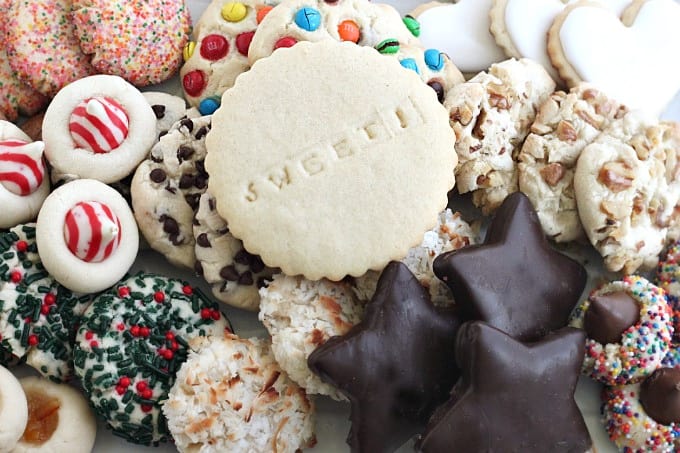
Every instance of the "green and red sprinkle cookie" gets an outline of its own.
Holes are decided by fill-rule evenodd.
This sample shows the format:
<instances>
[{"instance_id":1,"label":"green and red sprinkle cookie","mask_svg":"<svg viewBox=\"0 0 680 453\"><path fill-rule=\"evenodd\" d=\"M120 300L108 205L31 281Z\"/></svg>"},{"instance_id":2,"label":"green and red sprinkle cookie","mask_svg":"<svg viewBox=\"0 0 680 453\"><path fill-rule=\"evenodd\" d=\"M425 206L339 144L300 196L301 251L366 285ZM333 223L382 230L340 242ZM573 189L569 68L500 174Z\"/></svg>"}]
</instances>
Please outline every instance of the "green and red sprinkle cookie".
<instances>
[{"instance_id":1,"label":"green and red sprinkle cookie","mask_svg":"<svg viewBox=\"0 0 680 453\"><path fill-rule=\"evenodd\" d=\"M166 421L161 412L161 405L167 398L181 364L186 361L189 351L188 340L198 336L216 335L221 337L226 329L232 331L228 321L220 311L217 303L207 298L197 289L180 280L142 272L121 281L112 288L96 297L84 316L76 338L75 353L75 367L84 389L98 415L104 419L114 434L132 442L144 445L156 445L170 439Z\"/></svg>"}]
</instances>

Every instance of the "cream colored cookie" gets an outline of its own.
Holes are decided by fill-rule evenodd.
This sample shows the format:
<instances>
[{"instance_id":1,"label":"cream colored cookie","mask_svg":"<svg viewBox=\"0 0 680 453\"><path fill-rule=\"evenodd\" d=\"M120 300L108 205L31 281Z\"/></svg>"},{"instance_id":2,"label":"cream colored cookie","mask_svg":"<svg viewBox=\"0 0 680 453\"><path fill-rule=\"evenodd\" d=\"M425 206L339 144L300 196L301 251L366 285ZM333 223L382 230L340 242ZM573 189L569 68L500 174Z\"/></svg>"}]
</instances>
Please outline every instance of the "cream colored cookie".
<instances>
[{"instance_id":1,"label":"cream colored cookie","mask_svg":"<svg viewBox=\"0 0 680 453\"><path fill-rule=\"evenodd\" d=\"M323 394L337 400L345 399L335 387L323 381L307 367L307 358L319 346L323 344L332 336L344 335L352 327L360 322L363 314L363 305L356 299L349 284L342 282L332 282L325 279L310 281L302 277L290 277L279 273L270 284L260 290L261 299L259 316L271 337L273 354L279 364L292 380L305 389L308 394Z\"/></svg>"},{"instance_id":2,"label":"cream colored cookie","mask_svg":"<svg viewBox=\"0 0 680 453\"><path fill-rule=\"evenodd\" d=\"M195 240L195 247L196 263L194 267L195 272L211 284L213 295L221 301L233 306L249 310L258 310L260 303L259 289L263 287L276 271L264 265L260 257L248 253L243 247L243 243L232 235L227 224L217 213L215 198L207 191L201 196L198 208L193 223L193 232Z\"/></svg>"},{"instance_id":3,"label":"cream colored cookie","mask_svg":"<svg viewBox=\"0 0 680 453\"><path fill-rule=\"evenodd\" d=\"M43 159L44 143L40 141L32 142L30 138L16 126L8 121L0 120L0 229L9 228L24 222L34 220L50 190L49 177Z\"/></svg>"},{"instance_id":4,"label":"cream colored cookie","mask_svg":"<svg viewBox=\"0 0 680 453\"><path fill-rule=\"evenodd\" d=\"M38 216L36 227L37 244L44 267L60 284L77 293L92 293L104 290L122 278L136 260L139 244L138 232L134 217L125 199L112 188L96 180L80 179L68 183L53 191L47 198Z\"/></svg>"},{"instance_id":5,"label":"cream colored cookie","mask_svg":"<svg viewBox=\"0 0 680 453\"><path fill-rule=\"evenodd\" d=\"M53 452L90 453L94 446L97 428L95 416L83 395L71 386L64 384L57 384L46 379L35 377L27 377L19 380L28 401L28 421L26 429L22 438L13 450L14 453L49 453Z\"/></svg>"},{"instance_id":6,"label":"cream colored cookie","mask_svg":"<svg viewBox=\"0 0 680 453\"><path fill-rule=\"evenodd\" d=\"M557 71L552 65L547 53L546 35L555 18L572 0L493 0L493 5L490 12L490 30L496 42L505 52L508 56L518 58L528 58L541 63L555 81L561 80ZM612 10L616 15L620 15L626 7L630 5L632 0L599 0L602 5Z\"/></svg>"},{"instance_id":7,"label":"cream colored cookie","mask_svg":"<svg viewBox=\"0 0 680 453\"><path fill-rule=\"evenodd\" d=\"M292 453L314 445L314 405L308 398L304 390L292 381L276 362L267 341L255 338L243 339L226 333L224 337L198 337L190 342L192 350L187 361L181 367L163 409L176 446L180 452L207 451L221 452L234 451L245 451L255 453L283 452Z\"/></svg>"},{"instance_id":8,"label":"cream colored cookie","mask_svg":"<svg viewBox=\"0 0 680 453\"><path fill-rule=\"evenodd\" d=\"M82 178L96 179L105 183L116 182L130 174L145 157L155 141L156 116L140 91L120 77L107 75L95 75L75 81L60 90L47 109L43 122L43 140L45 144L45 154L55 172L65 179Z\"/></svg>"},{"instance_id":9,"label":"cream colored cookie","mask_svg":"<svg viewBox=\"0 0 680 453\"><path fill-rule=\"evenodd\" d=\"M205 139L211 123L211 116L180 120L152 148L147 159L138 166L134 174L131 185L132 207L140 230L151 247L161 253L173 264L190 268L195 264L194 240L192 224L201 194L206 191L208 178L203 165L206 154Z\"/></svg>"},{"instance_id":10,"label":"cream colored cookie","mask_svg":"<svg viewBox=\"0 0 680 453\"><path fill-rule=\"evenodd\" d=\"M465 73L475 73L486 70L492 64L505 60L506 56L502 48L498 46L489 30L490 24L489 12L491 8L493 0L459 0L453 3L434 1L420 5L409 14L420 22L420 39L424 47L437 48L446 53L458 68Z\"/></svg>"},{"instance_id":11,"label":"cream colored cookie","mask_svg":"<svg viewBox=\"0 0 680 453\"><path fill-rule=\"evenodd\" d=\"M373 49L328 40L317 43L300 43L290 49L276 52L239 77L235 86L223 95L221 108L213 115L213 127L207 138L206 169L211 176L209 189L216 195L218 211L249 252L261 256L266 265L280 267L287 276L301 274L312 280L324 277L337 281L347 275L359 276L369 269L379 269L392 259L401 259L436 221L436 216L446 206L448 190L455 184L454 169L458 158L452 151L455 140L446 112L431 89L423 84L412 71L402 71L397 61L380 56Z\"/></svg>"},{"instance_id":12,"label":"cream colored cookie","mask_svg":"<svg viewBox=\"0 0 680 453\"><path fill-rule=\"evenodd\" d=\"M181 97L158 91L146 91L142 93L154 112L156 119L156 138L157 140L168 132L175 123L184 118L187 117L188 111L185 100Z\"/></svg>"},{"instance_id":13,"label":"cream colored cookie","mask_svg":"<svg viewBox=\"0 0 680 453\"><path fill-rule=\"evenodd\" d=\"M677 206L680 199L680 158L680 126L676 123L660 123L637 112L633 112L612 123L608 129L582 151L577 163L574 178L574 186L579 215L588 239L603 257L607 270L631 273L639 268L649 269L656 265L658 256L669 237L669 226L677 222Z\"/></svg>"},{"instance_id":14,"label":"cream colored cookie","mask_svg":"<svg viewBox=\"0 0 680 453\"><path fill-rule=\"evenodd\" d=\"M578 214L573 185L574 168L582 149L589 144L613 121L622 117L628 111L625 107L596 89L586 84L579 84L567 93L560 91L554 93L541 106L518 156L519 182L519 189L528 196L536 210L546 235L557 242L567 242L585 237Z\"/></svg>"},{"instance_id":15,"label":"cream colored cookie","mask_svg":"<svg viewBox=\"0 0 680 453\"><path fill-rule=\"evenodd\" d=\"M456 170L457 188L460 193L473 192L473 202L487 214L493 212L509 194L518 190L516 157L534 119L539 106L548 98L555 88L555 83L540 64L526 59L511 59L491 66L488 72L481 72L467 82L453 87L448 93L444 103L450 114L450 124L456 135L455 147L459 160Z\"/></svg>"},{"instance_id":16,"label":"cream colored cookie","mask_svg":"<svg viewBox=\"0 0 680 453\"><path fill-rule=\"evenodd\" d=\"M13 451L23 434L28 421L28 407L25 393L20 383L14 375L8 370L0 365L0 453L8 453Z\"/></svg>"},{"instance_id":17,"label":"cream colored cookie","mask_svg":"<svg viewBox=\"0 0 680 453\"><path fill-rule=\"evenodd\" d=\"M582 81L589 82L632 109L643 109L654 115L660 114L680 88L680 59L668 57L680 53L680 4L673 0L637 0L619 16L599 3L587 0L580 0L569 5L555 19L548 33L548 54L552 63L570 87Z\"/></svg>"},{"instance_id":18,"label":"cream colored cookie","mask_svg":"<svg viewBox=\"0 0 680 453\"><path fill-rule=\"evenodd\" d=\"M184 49L184 63L180 71L180 76L185 96L190 105L198 108L203 115L212 114L219 105L222 93L232 86L237 76L249 69L248 52L254 34L265 13L272 6L267 6L268 1L256 0L245 0L237 3L230 0L212 0L195 25L192 39Z\"/></svg>"},{"instance_id":19,"label":"cream colored cookie","mask_svg":"<svg viewBox=\"0 0 680 453\"><path fill-rule=\"evenodd\" d=\"M433 263L435 258L442 253L459 249L476 243L477 232L461 216L458 212L453 212L448 208L439 214L437 226L425 233L420 244L410 249L405 258L401 260L417 278L422 285L428 289L433 304L440 306L449 306L454 304L453 296L447 285L436 277L433 270ZM375 292L380 275L379 271L370 271L362 276L354 279L354 291L360 300L369 301Z\"/></svg>"}]
</instances>

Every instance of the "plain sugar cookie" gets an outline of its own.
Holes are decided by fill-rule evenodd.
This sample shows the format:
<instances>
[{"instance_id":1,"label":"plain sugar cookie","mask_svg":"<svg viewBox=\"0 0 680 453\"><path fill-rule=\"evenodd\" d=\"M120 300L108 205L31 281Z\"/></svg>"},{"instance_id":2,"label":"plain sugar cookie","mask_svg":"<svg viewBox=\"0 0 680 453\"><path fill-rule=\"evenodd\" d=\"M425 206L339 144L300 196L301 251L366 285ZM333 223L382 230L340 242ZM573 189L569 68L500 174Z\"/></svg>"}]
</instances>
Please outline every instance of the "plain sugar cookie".
<instances>
[{"instance_id":1,"label":"plain sugar cookie","mask_svg":"<svg viewBox=\"0 0 680 453\"><path fill-rule=\"evenodd\" d=\"M130 174L145 157L156 139L156 115L142 93L120 77L107 75L97 75L84 78L70 84L60 91L47 109L43 122L43 140L45 144L45 154L56 173L74 178L91 178L107 183L117 182Z\"/></svg>"},{"instance_id":2,"label":"plain sugar cookie","mask_svg":"<svg viewBox=\"0 0 680 453\"><path fill-rule=\"evenodd\" d=\"M130 268L136 258L139 244L138 230L134 217L125 199L111 187L95 180L82 179L70 182L53 191L44 203L37 220L36 230L38 247L45 269L52 274L57 281L74 292L91 293L106 289L120 279Z\"/></svg>"},{"instance_id":3,"label":"plain sugar cookie","mask_svg":"<svg viewBox=\"0 0 680 453\"><path fill-rule=\"evenodd\" d=\"M401 259L410 247L421 241L423 233L435 224L437 215L447 204L447 192L455 185L454 170L457 158L453 151L455 137L449 125L447 112L438 101L436 94L411 71L404 71L397 61L381 56L372 49L329 40L317 43L300 43L289 49L282 49L255 64L251 70L239 77L234 87L223 95L221 108L213 115L213 126L207 137L206 171L210 174L209 188L217 200L217 210L250 253L260 255L267 266L281 268L286 275L302 274L312 281L324 277L337 281L347 275L359 276L369 269L379 269L392 259Z\"/></svg>"}]
</instances>

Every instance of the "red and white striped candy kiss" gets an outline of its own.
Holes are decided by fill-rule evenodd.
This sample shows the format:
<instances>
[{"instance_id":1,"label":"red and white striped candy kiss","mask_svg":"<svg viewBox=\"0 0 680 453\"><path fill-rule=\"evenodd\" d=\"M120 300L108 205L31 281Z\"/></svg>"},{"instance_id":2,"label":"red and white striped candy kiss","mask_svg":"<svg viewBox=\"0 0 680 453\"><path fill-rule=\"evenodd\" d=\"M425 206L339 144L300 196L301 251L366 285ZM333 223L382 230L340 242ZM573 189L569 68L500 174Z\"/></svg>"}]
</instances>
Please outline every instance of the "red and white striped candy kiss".
<instances>
[{"instance_id":1,"label":"red and white striped candy kiss","mask_svg":"<svg viewBox=\"0 0 680 453\"><path fill-rule=\"evenodd\" d=\"M78 203L68 211L65 218L64 233L64 239L70 251L81 260L88 262L101 262L110 256L117 248L120 242L121 234L121 228L119 220L107 205L94 201L84 201Z\"/></svg>"},{"instance_id":2,"label":"red and white striped candy kiss","mask_svg":"<svg viewBox=\"0 0 680 453\"><path fill-rule=\"evenodd\" d=\"M129 121L127 114L121 105L113 99L108 97L94 97L82 101L73 111L70 118L69 129L74 142L80 147L96 153L107 153L118 148L128 135Z\"/></svg>"},{"instance_id":3,"label":"red and white striped candy kiss","mask_svg":"<svg viewBox=\"0 0 680 453\"><path fill-rule=\"evenodd\" d=\"M44 143L40 141L29 143L25 141L17 139L10 139L8 140L0 141L0 183L9 191L17 195L26 196L36 191L42 183L45 173L45 169L42 157L44 149Z\"/></svg>"}]
</instances>

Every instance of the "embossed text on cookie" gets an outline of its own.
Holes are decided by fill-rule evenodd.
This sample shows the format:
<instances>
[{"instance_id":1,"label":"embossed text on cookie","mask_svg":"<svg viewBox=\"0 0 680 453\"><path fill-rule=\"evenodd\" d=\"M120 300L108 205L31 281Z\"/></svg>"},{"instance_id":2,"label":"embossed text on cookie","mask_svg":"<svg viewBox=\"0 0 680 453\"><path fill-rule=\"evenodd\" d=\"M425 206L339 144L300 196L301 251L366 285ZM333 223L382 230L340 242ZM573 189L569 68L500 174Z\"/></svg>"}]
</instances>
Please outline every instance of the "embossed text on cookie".
<instances>
[{"instance_id":1,"label":"embossed text on cookie","mask_svg":"<svg viewBox=\"0 0 680 453\"><path fill-rule=\"evenodd\" d=\"M323 173L338 161L356 156L368 151L370 147L389 141L411 129L425 124L425 116L410 94L402 100L393 108L387 108L379 111L375 110L355 127L346 129L334 137L326 139L306 148L291 158L263 172L260 176L249 181L244 195L247 202L256 202L263 192L280 191L291 185L300 183L309 177Z\"/></svg>"}]
</instances>

